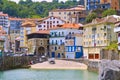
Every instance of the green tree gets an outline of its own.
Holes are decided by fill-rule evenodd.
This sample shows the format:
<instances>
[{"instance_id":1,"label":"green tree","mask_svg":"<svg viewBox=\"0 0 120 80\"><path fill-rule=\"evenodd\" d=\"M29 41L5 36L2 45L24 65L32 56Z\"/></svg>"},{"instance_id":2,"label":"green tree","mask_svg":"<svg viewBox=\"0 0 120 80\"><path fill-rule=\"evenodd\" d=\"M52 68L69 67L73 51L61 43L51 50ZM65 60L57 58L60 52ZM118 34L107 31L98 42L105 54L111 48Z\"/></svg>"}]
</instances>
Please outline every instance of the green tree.
<instances>
[{"instance_id":1,"label":"green tree","mask_svg":"<svg viewBox=\"0 0 120 80\"><path fill-rule=\"evenodd\" d=\"M102 16L105 17L109 15L115 15L117 13L116 10L112 9L108 9L108 10L103 11Z\"/></svg>"},{"instance_id":2,"label":"green tree","mask_svg":"<svg viewBox=\"0 0 120 80\"><path fill-rule=\"evenodd\" d=\"M114 42L111 42L109 46L106 47L106 49L113 50L118 50L118 46L117 41L112 41Z\"/></svg>"},{"instance_id":3,"label":"green tree","mask_svg":"<svg viewBox=\"0 0 120 80\"><path fill-rule=\"evenodd\" d=\"M4 3L3 8L3 12L6 13L11 16L18 17L18 7L16 3L11 1L7 1L9 2Z\"/></svg>"},{"instance_id":4,"label":"green tree","mask_svg":"<svg viewBox=\"0 0 120 80\"><path fill-rule=\"evenodd\" d=\"M15 3L15 2L8 0L0 0L0 11L4 11L2 12L7 13L10 15L8 16L19 17L23 18L32 17L37 17L41 16L39 17L44 17L48 16L48 12L51 10L60 8L58 9L64 9L72 7L77 5L78 3L78 1L76 0L69 0L65 2L61 1L63 2L59 2L59 0L53 0L53 2L41 1L43 2L32 2L32 0L20 0L18 4Z\"/></svg>"},{"instance_id":5,"label":"green tree","mask_svg":"<svg viewBox=\"0 0 120 80\"><path fill-rule=\"evenodd\" d=\"M86 22L88 23L92 21L93 19L97 18L97 14L93 12L91 14L90 12L86 18Z\"/></svg>"}]
</instances>

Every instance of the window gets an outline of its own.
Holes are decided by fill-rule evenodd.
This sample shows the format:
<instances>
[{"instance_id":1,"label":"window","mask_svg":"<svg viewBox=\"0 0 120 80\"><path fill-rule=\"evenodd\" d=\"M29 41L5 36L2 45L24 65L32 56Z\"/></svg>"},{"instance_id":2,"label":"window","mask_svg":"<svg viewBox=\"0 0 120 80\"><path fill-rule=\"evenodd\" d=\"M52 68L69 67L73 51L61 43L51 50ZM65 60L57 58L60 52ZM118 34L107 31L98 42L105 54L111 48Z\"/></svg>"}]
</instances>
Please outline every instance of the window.
<instances>
[{"instance_id":1,"label":"window","mask_svg":"<svg viewBox=\"0 0 120 80\"><path fill-rule=\"evenodd\" d=\"M74 47L72 47L72 51L74 51Z\"/></svg>"},{"instance_id":2,"label":"window","mask_svg":"<svg viewBox=\"0 0 120 80\"><path fill-rule=\"evenodd\" d=\"M69 52L71 52L71 47L69 47Z\"/></svg>"},{"instance_id":3,"label":"window","mask_svg":"<svg viewBox=\"0 0 120 80\"><path fill-rule=\"evenodd\" d=\"M64 35L64 32L62 32L62 35Z\"/></svg>"},{"instance_id":4,"label":"window","mask_svg":"<svg viewBox=\"0 0 120 80\"><path fill-rule=\"evenodd\" d=\"M56 39L56 43L57 45L57 41Z\"/></svg>"},{"instance_id":5,"label":"window","mask_svg":"<svg viewBox=\"0 0 120 80\"><path fill-rule=\"evenodd\" d=\"M98 33L97 35L98 39L100 37Z\"/></svg>"},{"instance_id":6,"label":"window","mask_svg":"<svg viewBox=\"0 0 120 80\"><path fill-rule=\"evenodd\" d=\"M58 13L61 14L61 12Z\"/></svg>"},{"instance_id":7,"label":"window","mask_svg":"<svg viewBox=\"0 0 120 80\"><path fill-rule=\"evenodd\" d=\"M39 29L39 31L41 30L43 29Z\"/></svg>"},{"instance_id":8,"label":"window","mask_svg":"<svg viewBox=\"0 0 120 80\"><path fill-rule=\"evenodd\" d=\"M54 50L54 47L52 47L50 48Z\"/></svg>"},{"instance_id":9,"label":"window","mask_svg":"<svg viewBox=\"0 0 120 80\"><path fill-rule=\"evenodd\" d=\"M57 48L55 45L55 50L56 52Z\"/></svg>"},{"instance_id":10,"label":"window","mask_svg":"<svg viewBox=\"0 0 120 80\"><path fill-rule=\"evenodd\" d=\"M54 42L52 39L52 44L53 46Z\"/></svg>"},{"instance_id":11,"label":"window","mask_svg":"<svg viewBox=\"0 0 120 80\"><path fill-rule=\"evenodd\" d=\"M51 15L53 15L53 12L51 12Z\"/></svg>"},{"instance_id":12,"label":"window","mask_svg":"<svg viewBox=\"0 0 120 80\"><path fill-rule=\"evenodd\" d=\"M57 48L60 49L60 46Z\"/></svg>"},{"instance_id":13,"label":"window","mask_svg":"<svg viewBox=\"0 0 120 80\"><path fill-rule=\"evenodd\" d=\"M56 22L59 23L59 21Z\"/></svg>"},{"instance_id":14,"label":"window","mask_svg":"<svg viewBox=\"0 0 120 80\"><path fill-rule=\"evenodd\" d=\"M77 47L77 51L81 51L81 47Z\"/></svg>"},{"instance_id":15,"label":"window","mask_svg":"<svg viewBox=\"0 0 120 80\"><path fill-rule=\"evenodd\" d=\"M100 44L99 39L97 43Z\"/></svg>"},{"instance_id":16,"label":"window","mask_svg":"<svg viewBox=\"0 0 120 80\"><path fill-rule=\"evenodd\" d=\"M71 32L68 33L71 34Z\"/></svg>"}]
</instances>

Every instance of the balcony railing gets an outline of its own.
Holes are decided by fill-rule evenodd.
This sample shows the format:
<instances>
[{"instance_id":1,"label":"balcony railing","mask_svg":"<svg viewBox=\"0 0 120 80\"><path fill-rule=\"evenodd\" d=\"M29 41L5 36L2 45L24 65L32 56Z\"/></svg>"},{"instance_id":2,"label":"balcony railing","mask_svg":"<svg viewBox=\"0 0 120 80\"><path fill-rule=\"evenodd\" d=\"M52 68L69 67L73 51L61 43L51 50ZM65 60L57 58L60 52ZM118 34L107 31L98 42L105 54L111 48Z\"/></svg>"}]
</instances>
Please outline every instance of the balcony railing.
<instances>
[{"instance_id":1,"label":"balcony railing","mask_svg":"<svg viewBox=\"0 0 120 80\"><path fill-rule=\"evenodd\" d=\"M58 44L60 43L51 43L48 45L64 45L66 43L63 42L63 43Z\"/></svg>"},{"instance_id":2,"label":"balcony railing","mask_svg":"<svg viewBox=\"0 0 120 80\"><path fill-rule=\"evenodd\" d=\"M120 32L120 27L115 27L114 30L114 32Z\"/></svg>"},{"instance_id":3,"label":"balcony railing","mask_svg":"<svg viewBox=\"0 0 120 80\"><path fill-rule=\"evenodd\" d=\"M59 37L66 37L63 35L50 35L50 38Z\"/></svg>"}]
</instances>

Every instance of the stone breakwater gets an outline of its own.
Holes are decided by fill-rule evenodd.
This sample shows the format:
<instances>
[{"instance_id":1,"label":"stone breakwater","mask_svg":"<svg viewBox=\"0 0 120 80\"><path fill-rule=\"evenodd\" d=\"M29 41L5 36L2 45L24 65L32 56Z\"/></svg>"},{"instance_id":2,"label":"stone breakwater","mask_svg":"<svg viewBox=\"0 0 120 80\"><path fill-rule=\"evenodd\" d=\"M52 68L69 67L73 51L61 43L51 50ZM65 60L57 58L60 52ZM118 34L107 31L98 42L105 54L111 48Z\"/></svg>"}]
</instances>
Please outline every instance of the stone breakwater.
<instances>
[{"instance_id":1,"label":"stone breakwater","mask_svg":"<svg viewBox=\"0 0 120 80\"><path fill-rule=\"evenodd\" d=\"M111 60L113 61L109 60L101 60L99 71L99 80L120 80L120 61L118 60Z\"/></svg>"},{"instance_id":2,"label":"stone breakwater","mask_svg":"<svg viewBox=\"0 0 120 80\"><path fill-rule=\"evenodd\" d=\"M89 61L88 64L88 70L90 71L97 72L98 74L99 70L99 67L100 61Z\"/></svg>"}]
</instances>

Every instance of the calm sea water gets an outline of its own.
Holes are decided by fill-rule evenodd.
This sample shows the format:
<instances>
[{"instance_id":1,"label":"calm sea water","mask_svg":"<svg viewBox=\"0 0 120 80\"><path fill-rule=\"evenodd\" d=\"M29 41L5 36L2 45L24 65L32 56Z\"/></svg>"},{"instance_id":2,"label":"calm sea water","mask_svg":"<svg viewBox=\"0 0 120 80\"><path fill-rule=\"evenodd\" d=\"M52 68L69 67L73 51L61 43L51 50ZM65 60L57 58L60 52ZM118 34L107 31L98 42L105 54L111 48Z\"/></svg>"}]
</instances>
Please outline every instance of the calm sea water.
<instances>
[{"instance_id":1,"label":"calm sea water","mask_svg":"<svg viewBox=\"0 0 120 80\"><path fill-rule=\"evenodd\" d=\"M86 70L38 70L24 69L17 69L15 70L10 70L2 72L0 72L0 80L97 80L98 76L98 74L90 72L89 72Z\"/></svg>"}]
</instances>

